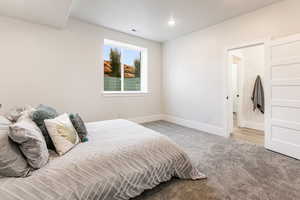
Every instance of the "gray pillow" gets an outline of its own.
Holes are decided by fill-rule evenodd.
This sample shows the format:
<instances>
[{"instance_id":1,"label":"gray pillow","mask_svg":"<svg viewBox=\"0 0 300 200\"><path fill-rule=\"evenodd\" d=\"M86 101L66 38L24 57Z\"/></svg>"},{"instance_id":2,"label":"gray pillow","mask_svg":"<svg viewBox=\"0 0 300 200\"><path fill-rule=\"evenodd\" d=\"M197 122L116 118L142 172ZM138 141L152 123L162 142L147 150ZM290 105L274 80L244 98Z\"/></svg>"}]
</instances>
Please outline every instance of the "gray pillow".
<instances>
[{"instance_id":1,"label":"gray pillow","mask_svg":"<svg viewBox=\"0 0 300 200\"><path fill-rule=\"evenodd\" d=\"M28 110L23 113L23 114L16 123L10 126L10 130L9 137L15 142L19 144L19 147L23 153L26 158L28 163L32 168L37 169L41 168L42 167L47 164L49 158L49 154L45 140L41 131L37 126L31 119L30 117L31 113L35 110Z\"/></svg>"},{"instance_id":2,"label":"gray pillow","mask_svg":"<svg viewBox=\"0 0 300 200\"><path fill-rule=\"evenodd\" d=\"M81 142L85 142L88 141L87 134L88 133L85 125L83 120L82 119L79 115L80 114L70 114L69 117L81 141Z\"/></svg>"},{"instance_id":3,"label":"gray pillow","mask_svg":"<svg viewBox=\"0 0 300 200\"><path fill-rule=\"evenodd\" d=\"M17 144L16 144L10 139L8 135L9 133L9 128L10 122L4 118L5 117L0 116L0 176L13 177L25 177L29 175L30 169L25 159L19 149Z\"/></svg>"},{"instance_id":4,"label":"gray pillow","mask_svg":"<svg viewBox=\"0 0 300 200\"><path fill-rule=\"evenodd\" d=\"M49 119L53 119L57 117L58 115L58 114L55 109L52 108L48 106L43 105L39 105L36 109L36 111L32 113L32 119L40 129L41 130L46 142L48 149L55 150L55 148L50 136L45 125L44 120Z\"/></svg>"}]
</instances>

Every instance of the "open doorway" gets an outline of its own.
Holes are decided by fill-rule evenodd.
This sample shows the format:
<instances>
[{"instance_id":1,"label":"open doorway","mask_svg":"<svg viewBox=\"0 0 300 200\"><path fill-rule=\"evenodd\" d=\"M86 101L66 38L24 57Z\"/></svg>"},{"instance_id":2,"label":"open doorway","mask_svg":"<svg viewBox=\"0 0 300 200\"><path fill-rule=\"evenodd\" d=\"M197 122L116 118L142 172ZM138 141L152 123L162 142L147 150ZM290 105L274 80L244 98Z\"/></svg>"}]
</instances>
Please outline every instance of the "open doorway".
<instances>
[{"instance_id":1,"label":"open doorway","mask_svg":"<svg viewBox=\"0 0 300 200\"><path fill-rule=\"evenodd\" d=\"M228 50L229 68L229 90L230 94L229 103L230 108L229 111L229 126L230 136L235 139L244 141L260 145L264 145L264 108L257 106L258 104L254 99L254 92L259 90L261 97L258 101L264 101L264 95L263 91L264 87L265 65L265 49L263 44L257 44L255 45L247 46L234 49Z\"/></svg>"}]
</instances>

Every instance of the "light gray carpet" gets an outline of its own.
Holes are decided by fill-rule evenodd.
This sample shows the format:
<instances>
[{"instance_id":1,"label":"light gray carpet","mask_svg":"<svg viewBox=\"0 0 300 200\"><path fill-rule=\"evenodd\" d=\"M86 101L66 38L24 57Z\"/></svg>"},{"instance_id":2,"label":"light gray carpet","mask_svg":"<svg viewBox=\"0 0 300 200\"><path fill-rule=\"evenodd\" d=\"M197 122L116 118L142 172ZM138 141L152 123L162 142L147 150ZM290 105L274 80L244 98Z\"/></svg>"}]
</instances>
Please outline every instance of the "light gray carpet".
<instances>
[{"instance_id":1,"label":"light gray carpet","mask_svg":"<svg viewBox=\"0 0 300 200\"><path fill-rule=\"evenodd\" d=\"M262 147L216 136L163 121L145 123L144 126L168 136L178 144L186 151L202 172L208 176L207 180L192 181L173 179L170 181L162 184L151 190L145 192L133 200L232 200L300 200L300 161L266 150Z\"/></svg>"}]
</instances>

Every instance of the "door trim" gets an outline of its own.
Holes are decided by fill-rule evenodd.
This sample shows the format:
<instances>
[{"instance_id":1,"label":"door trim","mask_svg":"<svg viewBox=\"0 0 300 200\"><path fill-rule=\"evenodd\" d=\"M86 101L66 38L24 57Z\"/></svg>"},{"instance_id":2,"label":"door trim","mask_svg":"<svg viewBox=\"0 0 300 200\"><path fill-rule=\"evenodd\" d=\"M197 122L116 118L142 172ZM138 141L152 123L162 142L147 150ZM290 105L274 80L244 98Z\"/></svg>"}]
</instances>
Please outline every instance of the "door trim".
<instances>
[{"instance_id":1,"label":"door trim","mask_svg":"<svg viewBox=\"0 0 300 200\"><path fill-rule=\"evenodd\" d=\"M236 50L260 45L264 45L264 47L266 50L271 38L269 37L265 38L248 42L244 42L225 48L224 53L225 57L224 66L225 74L224 72L225 77L224 78L225 82L224 87L224 107L225 135L226 137L230 137L231 130L231 126L233 115L233 109L232 107L233 103L233 99L230 91L231 91L231 79L232 70L229 66L230 66L231 62L229 58L229 52L233 50ZM267 55L265 52L265 71L266 73L265 80L267 83L270 79L268 67L267 59ZM265 119L265 124L264 128L266 132L267 131L266 118L267 120L266 113L264 117ZM267 98L264 106L268 107L270 103L269 102ZM264 93L268 94L269 93L268 88L266 88ZM227 95L230 98L226 99ZM267 113L267 108L266 111Z\"/></svg>"}]
</instances>

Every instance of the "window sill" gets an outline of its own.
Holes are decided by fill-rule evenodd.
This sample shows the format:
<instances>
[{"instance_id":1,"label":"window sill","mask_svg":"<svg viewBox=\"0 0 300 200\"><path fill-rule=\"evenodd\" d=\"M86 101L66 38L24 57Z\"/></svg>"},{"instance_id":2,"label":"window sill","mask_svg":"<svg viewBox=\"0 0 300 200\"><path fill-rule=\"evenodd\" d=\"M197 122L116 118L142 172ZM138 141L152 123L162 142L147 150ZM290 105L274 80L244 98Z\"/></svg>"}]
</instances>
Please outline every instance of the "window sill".
<instances>
[{"instance_id":1,"label":"window sill","mask_svg":"<svg viewBox=\"0 0 300 200\"><path fill-rule=\"evenodd\" d=\"M103 91L102 94L103 96L108 97L129 97L144 96L149 94L149 92L138 91L134 92L136 91L120 92L111 92Z\"/></svg>"}]
</instances>

